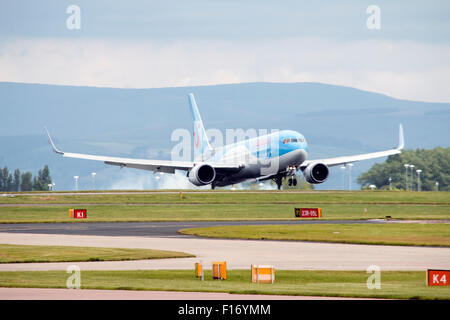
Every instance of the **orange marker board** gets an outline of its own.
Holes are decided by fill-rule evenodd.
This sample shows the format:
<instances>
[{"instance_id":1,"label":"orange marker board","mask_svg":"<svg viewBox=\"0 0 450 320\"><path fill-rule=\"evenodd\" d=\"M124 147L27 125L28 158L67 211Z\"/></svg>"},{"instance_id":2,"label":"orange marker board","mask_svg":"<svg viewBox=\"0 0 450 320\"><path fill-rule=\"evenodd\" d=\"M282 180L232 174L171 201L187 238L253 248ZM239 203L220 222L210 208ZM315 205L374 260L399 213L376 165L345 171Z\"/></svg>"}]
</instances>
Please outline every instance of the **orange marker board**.
<instances>
[{"instance_id":1,"label":"orange marker board","mask_svg":"<svg viewBox=\"0 0 450 320\"><path fill-rule=\"evenodd\" d=\"M273 283L275 279L275 271L273 266L269 265L251 265L251 272L252 282L257 283Z\"/></svg>"},{"instance_id":2,"label":"orange marker board","mask_svg":"<svg viewBox=\"0 0 450 320\"><path fill-rule=\"evenodd\" d=\"M213 272L213 279L218 279L225 280L227 279L226 266L226 262L224 261L220 261L222 262L213 262L212 270Z\"/></svg>"}]
</instances>

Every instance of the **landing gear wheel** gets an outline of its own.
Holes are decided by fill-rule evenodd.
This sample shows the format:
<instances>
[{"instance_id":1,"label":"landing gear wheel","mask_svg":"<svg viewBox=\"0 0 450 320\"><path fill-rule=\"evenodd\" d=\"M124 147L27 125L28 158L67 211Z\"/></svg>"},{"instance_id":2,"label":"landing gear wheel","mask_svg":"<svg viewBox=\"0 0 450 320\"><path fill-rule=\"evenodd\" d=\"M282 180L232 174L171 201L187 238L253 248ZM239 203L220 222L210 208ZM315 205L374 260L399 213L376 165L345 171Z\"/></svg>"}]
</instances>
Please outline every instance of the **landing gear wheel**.
<instances>
[{"instance_id":1,"label":"landing gear wheel","mask_svg":"<svg viewBox=\"0 0 450 320\"><path fill-rule=\"evenodd\" d=\"M290 178L288 180L288 185L291 186L293 185L293 180L294 179Z\"/></svg>"},{"instance_id":2,"label":"landing gear wheel","mask_svg":"<svg viewBox=\"0 0 450 320\"><path fill-rule=\"evenodd\" d=\"M297 184L297 179L294 178L293 181L293 186L296 186Z\"/></svg>"}]
</instances>

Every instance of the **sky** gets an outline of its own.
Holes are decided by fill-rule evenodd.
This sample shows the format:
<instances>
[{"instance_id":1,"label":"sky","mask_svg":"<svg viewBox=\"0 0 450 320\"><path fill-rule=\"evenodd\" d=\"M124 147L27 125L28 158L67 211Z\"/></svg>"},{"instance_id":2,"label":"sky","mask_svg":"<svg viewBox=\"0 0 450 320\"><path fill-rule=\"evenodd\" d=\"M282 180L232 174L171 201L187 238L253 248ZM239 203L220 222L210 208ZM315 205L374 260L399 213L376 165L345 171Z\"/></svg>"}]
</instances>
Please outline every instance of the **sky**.
<instances>
[{"instance_id":1,"label":"sky","mask_svg":"<svg viewBox=\"0 0 450 320\"><path fill-rule=\"evenodd\" d=\"M348 86L384 94L401 99L437 102L450 102L450 1L444 1L234 1L194 0L190 1L108 1L15 0L0 2L0 81L123 88L147 88L204 85L251 82L317 82Z\"/></svg>"}]
</instances>

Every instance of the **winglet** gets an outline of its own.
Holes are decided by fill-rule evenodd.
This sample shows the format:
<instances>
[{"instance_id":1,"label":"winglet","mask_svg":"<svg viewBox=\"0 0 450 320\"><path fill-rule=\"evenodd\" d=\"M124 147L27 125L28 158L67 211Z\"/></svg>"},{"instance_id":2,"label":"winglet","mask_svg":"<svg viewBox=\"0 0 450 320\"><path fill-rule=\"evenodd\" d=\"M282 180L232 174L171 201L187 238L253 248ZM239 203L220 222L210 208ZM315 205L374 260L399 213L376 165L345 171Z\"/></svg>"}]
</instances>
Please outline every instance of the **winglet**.
<instances>
[{"instance_id":1,"label":"winglet","mask_svg":"<svg viewBox=\"0 0 450 320\"><path fill-rule=\"evenodd\" d=\"M402 150L404 147L404 137L403 128L402 124L399 124L399 143L397 148L398 150Z\"/></svg>"},{"instance_id":2,"label":"winglet","mask_svg":"<svg viewBox=\"0 0 450 320\"><path fill-rule=\"evenodd\" d=\"M45 126L44 129L45 129L50 143L55 153L62 154L63 154L65 153L57 149L49 133L49 132Z\"/></svg>"}]
</instances>

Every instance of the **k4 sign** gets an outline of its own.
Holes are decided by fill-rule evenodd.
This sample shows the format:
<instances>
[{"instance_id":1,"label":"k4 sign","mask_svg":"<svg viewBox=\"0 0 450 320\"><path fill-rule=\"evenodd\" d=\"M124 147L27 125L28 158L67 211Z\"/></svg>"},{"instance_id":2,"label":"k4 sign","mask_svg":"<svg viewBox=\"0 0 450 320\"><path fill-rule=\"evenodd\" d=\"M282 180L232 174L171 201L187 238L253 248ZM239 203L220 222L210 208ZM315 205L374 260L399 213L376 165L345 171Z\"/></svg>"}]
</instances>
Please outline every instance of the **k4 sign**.
<instances>
[{"instance_id":1,"label":"k4 sign","mask_svg":"<svg viewBox=\"0 0 450 320\"><path fill-rule=\"evenodd\" d=\"M427 272L427 285L430 286L449 286L450 284L450 270L440 270L428 269Z\"/></svg>"}]
</instances>

